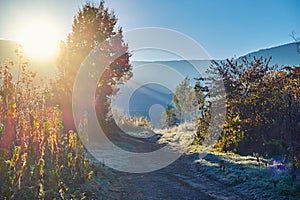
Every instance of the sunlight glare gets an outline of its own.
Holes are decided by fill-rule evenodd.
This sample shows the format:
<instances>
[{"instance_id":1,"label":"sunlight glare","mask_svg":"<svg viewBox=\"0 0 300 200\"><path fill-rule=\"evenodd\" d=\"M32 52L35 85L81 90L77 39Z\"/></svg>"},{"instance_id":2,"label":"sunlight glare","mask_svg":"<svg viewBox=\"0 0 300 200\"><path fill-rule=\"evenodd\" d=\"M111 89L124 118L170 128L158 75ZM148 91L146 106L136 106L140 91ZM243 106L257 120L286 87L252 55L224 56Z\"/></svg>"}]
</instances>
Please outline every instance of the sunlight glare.
<instances>
[{"instance_id":1,"label":"sunlight glare","mask_svg":"<svg viewBox=\"0 0 300 200\"><path fill-rule=\"evenodd\" d=\"M33 58L42 59L48 59L53 57L57 54L58 50L58 44L60 40L58 32L58 27L53 23L49 20L32 20L22 24L19 34L19 38L18 40L23 46L24 53L28 56Z\"/></svg>"}]
</instances>

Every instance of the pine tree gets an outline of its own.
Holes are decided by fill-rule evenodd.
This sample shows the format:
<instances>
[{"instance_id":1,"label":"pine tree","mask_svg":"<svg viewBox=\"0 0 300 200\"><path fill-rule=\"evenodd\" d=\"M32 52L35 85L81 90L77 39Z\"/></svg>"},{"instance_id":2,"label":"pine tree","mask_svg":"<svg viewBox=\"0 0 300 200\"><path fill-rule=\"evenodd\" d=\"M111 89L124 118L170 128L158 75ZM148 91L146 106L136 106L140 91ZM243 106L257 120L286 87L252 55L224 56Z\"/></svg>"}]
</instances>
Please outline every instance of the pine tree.
<instances>
[{"instance_id":1,"label":"pine tree","mask_svg":"<svg viewBox=\"0 0 300 200\"><path fill-rule=\"evenodd\" d=\"M172 127L176 125L178 120L176 114L175 107L171 104L167 104L167 107L166 105L165 109L162 114L163 126L165 128L167 128Z\"/></svg>"}]
</instances>

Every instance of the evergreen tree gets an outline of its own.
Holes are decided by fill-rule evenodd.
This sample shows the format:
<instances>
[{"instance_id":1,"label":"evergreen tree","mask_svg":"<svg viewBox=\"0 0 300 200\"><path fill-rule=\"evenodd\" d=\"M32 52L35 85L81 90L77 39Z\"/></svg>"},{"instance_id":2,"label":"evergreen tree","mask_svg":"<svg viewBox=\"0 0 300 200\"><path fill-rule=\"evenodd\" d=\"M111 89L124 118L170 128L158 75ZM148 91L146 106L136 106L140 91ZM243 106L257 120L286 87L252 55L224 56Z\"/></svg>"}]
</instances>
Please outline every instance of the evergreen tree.
<instances>
[{"instance_id":1,"label":"evergreen tree","mask_svg":"<svg viewBox=\"0 0 300 200\"><path fill-rule=\"evenodd\" d=\"M176 125L178 120L176 114L175 108L172 104L168 104L165 108L165 109L162 114L163 126L165 128L167 128L172 127Z\"/></svg>"}]
</instances>

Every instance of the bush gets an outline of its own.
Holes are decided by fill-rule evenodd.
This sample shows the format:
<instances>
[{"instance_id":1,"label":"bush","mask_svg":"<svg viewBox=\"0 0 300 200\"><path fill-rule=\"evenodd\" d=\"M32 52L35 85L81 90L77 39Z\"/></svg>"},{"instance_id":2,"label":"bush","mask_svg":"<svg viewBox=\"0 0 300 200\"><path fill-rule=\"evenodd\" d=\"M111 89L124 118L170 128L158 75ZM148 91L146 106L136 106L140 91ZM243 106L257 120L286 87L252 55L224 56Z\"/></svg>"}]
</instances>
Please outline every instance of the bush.
<instances>
[{"instance_id":1,"label":"bush","mask_svg":"<svg viewBox=\"0 0 300 200\"><path fill-rule=\"evenodd\" d=\"M93 168L89 160L84 153L84 149L76 133L72 130L67 134L63 134L62 114L58 107L47 105L47 96L49 93L45 87L34 84L35 74L27 70L27 64L25 63L20 66L20 74L15 78L11 72L12 63L0 67L0 100L0 113L1 131L0 146L1 150L0 159L0 199L50 199L57 198L61 199L82 198L84 193L80 189L81 185L93 177Z\"/></svg>"}]
</instances>

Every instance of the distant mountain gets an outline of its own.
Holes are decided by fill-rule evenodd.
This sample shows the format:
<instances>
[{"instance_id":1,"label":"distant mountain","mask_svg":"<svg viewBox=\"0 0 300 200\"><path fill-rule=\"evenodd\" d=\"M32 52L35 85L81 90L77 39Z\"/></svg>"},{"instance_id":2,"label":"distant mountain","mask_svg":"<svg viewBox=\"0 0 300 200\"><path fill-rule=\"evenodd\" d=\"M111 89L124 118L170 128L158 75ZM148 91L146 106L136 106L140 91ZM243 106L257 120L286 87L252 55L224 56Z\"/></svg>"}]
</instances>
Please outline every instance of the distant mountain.
<instances>
[{"instance_id":1,"label":"distant mountain","mask_svg":"<svg viewBox=\"0 0 300 200\"><path fill-rule=\"evenodd\" d=\"M123 110L129 109L128 115L144 116L149 117L149 109L156 104L161 104L164 108L167 104L172 102L173 92L178 84L182 81L184 77L189 77L194 84L195 77L205 76L205 70L210 66L211 62L210 60L192 60L190 61L180 60L174 61L138 61L132 62L134 75L130 81L121 87L119 96L115 98L114 105L123 108ZM296 51L298 47L297 43L291 43L257 51L245 55L248 59L253 59L254 56L268 58L272 55L271 65L278 64L276 65L283 66L287 65L292 66L300 66L300 53ZM147 81L152 82L151 84L147 84ZM237 60L242 58L240 56Z\"/></svg>"},{"instance_id":2,"label":"distant mountain","mask_svg":"<svg viewBox=\"0 0 300 200\"><path fill-rule=\"evenodd\" d=\"M172 103L173 93L178 85L180 84L185 77L189 77L192 83L195 83L194 78L199 77L204 74L206 69L210 66L211 61L207 60L194 60L192 61L166 61L144 62L145 61L132 62L133 68L133 76L130 80L120 87L119 94L113 100L113 105L120 108L125 111L126 114L133 116L144 116L150 118L151 114L149 112L152 106L158 104L165 108L167 104Z\"/></svg>"},{"instance_id":3,"label":"distant mountain","mask_svg":"<svg viewBox=\"0 0 300 200\"><path fill-rule=\"evenodd\" d=\"M259 57L263 56L261 57L267 58L272 57L271 63L272 65L276 64L280 66L284 65L295 66L300 66L300 43L293 42L295 43L291 43L278 46L270 48L264 49L244 55L248 58Z\"/></svg>"},{"instance_id":4,"label":"distant mountain","mask_svg":"<svg viewBox=\"0 0 300 200\"><path fill-rule=\"evenodd\" d=\"M14 50L18 48L18 44L16 42L7 40L0 40L0 62L4 63L2 62L6 61L4 60L10 58L16 59L16 55L14 54Z\"/></svg>"},{"instance_id":5,"label":"distant mountain","mask_svg":"<svg viewBox=\"0 0 300 200\"><path fill-rule=\"evenodd\" d=\"M205 70L210 66L211 62L210 60L192 60L188 61L182 60L178 60L174 61L136 61L132 62L133 68L133 75L132 79L120 87L119 95L113 98L113 105L123 108L130 115L145 116L149 117L149 109L156 104L161 104L164 108L167 104L172 102L173 93L176 87L185 77L189 77L194 84L194 77L205 76ZM300 53L296 51L298 47L297 43L291 43L282 45L249 53L250 54L245 55L247 58L260 57L268 58L272 56L271 64L278 64L279 66L288 65L292 66L296 65L300 66ZM55 59L46 61L42 61L31 59L29 58L31 69L36 72L42 77L44 76L53 77L56 71L55 63ZM17 58L14 53L14 51L18 46L15 42L11 41L0 40L0 64L2 64L9 59L18 62Z\"/></svg>"},{"instance_id":6,"label":"distant mountain","mask_svg":"<svg viewBox=\"0 0 300 200\"><path fill-rule=\"evenodd\" d=\"M278 64L279 66L286 65L300 65L300 53L296 51L300 46L297 46L297 43L291 43L282 45L249 53L250 54L244 55L249 58L264 56L262 57L268 58L272 56L271 64ZM196 71L207 67L211 62L207 60L197 60L187 61L181 60L183 61L156 61L150 62L146 61L136 61L131 63L135 67L145 65L158 65L167 66L172 69L176 71L184 76L189 76L191 79L200 74ZM55 58L47 60L41 60L30 58L26 58L30 64L30 69L38 73L40 77L53 77L57 71L55 63ZM0 40L0 65L9 60L11 60L18 64L18 59L14 52L19 46L16 42L7 40ZM192 66L192 65L196 66L197 70ZM140 76L142 74L136 74L136 76Z\"/></svg>"},{"instance_id":7,"label":"distant mountain","mask_svg":"<svg viewBox=\"0 0 300 200\"><path fill-rule=\"evenodd\" d=\"M29 63L29 69L37 73L38 77L42 78L43 77L53 78L57 70L56 68L55 61L56 63L55 58L45 60L45 59L41 60L27 57L23 57L25 58L22 58L22 62L24 62L28 61ZM16 73L18 70L17 65L18 67L19 60L15 52L15 50L20 48L19 44L13 41L5 40L0 40L0 64L4 64L5 62L12 61L15 63L14 67L12 70L13 73Z\"/></svg>"},{"instance_id":8,"label":"distant mountain","mask_svg":"<svg viewBox=\"0 0 300 200\"><path fill-rule=\"evenodd\" d=\"M166 107L167 105L168 104L172 102L173 94L171 91L157 84L146 84L148 85L144 85L136 90L132 95L130 98L129 103L129 113L132 117L133 115L138 116L148 116L149 118L149 114L148 112L153 105L158 104L162 106L162 107Z\"/></svg>"}]
</instances>

